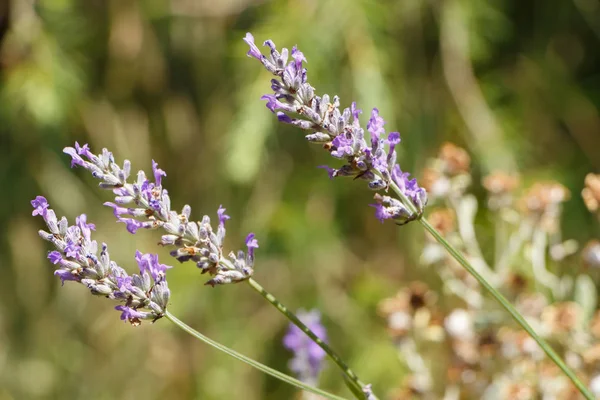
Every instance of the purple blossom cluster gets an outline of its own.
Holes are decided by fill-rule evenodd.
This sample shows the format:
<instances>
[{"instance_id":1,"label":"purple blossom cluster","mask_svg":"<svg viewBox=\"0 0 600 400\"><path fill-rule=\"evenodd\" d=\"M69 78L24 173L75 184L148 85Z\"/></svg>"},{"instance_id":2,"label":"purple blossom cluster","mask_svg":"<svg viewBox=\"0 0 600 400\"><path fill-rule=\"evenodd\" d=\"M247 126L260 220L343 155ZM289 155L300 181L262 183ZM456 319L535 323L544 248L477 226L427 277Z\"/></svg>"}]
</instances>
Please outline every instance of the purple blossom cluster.
<instances>
[{"instance_id":1,"label":"purple blossom cluster","mask_svg":"<svg viewBox=\"0 0 600 400\"><path fill-rule=\"evenodd\" d=\"M44 197L38 196L30 202L34 208L32 216L40 215L44 219L49 232L40 229L39 233L42 238L52 243L56 249L48 254L49 261L57 267L54 274L60 278L63 284L67 281L79 282L89 288L92 294L107 297L122 303L114 308L121 312L121 319L137 326L143 320L157 320L164 316L170 296L170 292L166 280L166 270L172 267L159 263L157 254L143 254L137 250L135 257L139 267L140 274L128 275L126 271L111 260L108 252L107 245L103 243L98 257L98 243L91 238L91 231L95 230L95 225L87 222L86 214L82 214L76 218L76 224L69 226L67 219L63 217L59 220Z\"/></svg>"},{"instance_id":2,"label":"purple blossom cluster","mask_svg":"<svg viewBox=\"0 0 600 400\"><path fill-rule=\"evenodd\" d=\"M291 59L288 64L289 51L285 47L279 52L272 40L265 41L264 45L270 47L270 57L263 55L257 47L251 34L247 33L244 40L250 47L247 55L260 61L266 69L277 77L271 80L272 94L263 95L262 99L267 101L266 106L275 114L280 122L294 125L310 132L306 137L309 142L320 143L334 157L347 162L338 169L323 165L331 178L347 176L368 181L369 188L376 191L383 190L387 191L392 184L397 185L404 197L399 200L384 200L387 196L376 197L376 217L382 221L386 219L393 219L402 223L416 219L421 215L427 202L427 192L418 185L416 179L409 179L409 174L402 171L396 161L396 147L401 141L399 132L390 132L387 136L384 127L385 121L379 114L378 109L374 108L366 127L370 137L370 143L366 142L364 129L360 125L359 116L362 112L353 101L350 107L340 110L340 99L335 95L332 100L329 95L315 96L315 89L307 82L307 70L302 66L306 59L296 46L292 48Z\"/></svg>"},{"instance_id":3,"label":"purple blossom cluster","mask_svg":"<svg viewBox=\"0 0 600 400\"><path fill-rule=\"evenodd\" d=\"M323 365L323 360L327 354L324 351L318 344L313 341L295 325L290 323L288 330L283 339L283 343L286 348L294 353L294 356L290 362L290 368L298 377L302 381L313 385L317 383L318 377ZM327 341L327 336L325 327L320 323L320 313L316 310L306 312L300 309L297 313L298 318L313 332L323 341Z\"/></svg>"},{"instance_id":4,"label":"purple blossom cluster","mask_svg":"<svg viewBox=\"0 0 600 400\"><path fill-rule=\"evenodd\" d=\"M93 154L87 144L81 146L77 142L74 147L67 147L63 151L72 157L71 166L80 166L91 172L92 176L101 181L98 185L104 189L111 189L115 195L114 202L106 202L105 205L111 207L117 220L126 224L127 230L134 235L139 228L150 229L162 228L167 233L162 236L160 245L176 247L170 254L180 262L193 261L204 273L208 273L213 277L206 283L212 286L243 281L251 277L253 273L254 251L259 245L252 232L246 238L247 251L230 252L228 259L223 254L223 245L226 232L225 223L230 217L225 214L225 208L219 207L217 214L219 222L216 231L213 230L210 217L206 215L198 222L190 221L191 207L186 204L179 213L171 209L171 201L167 191L162 185L162 181L166 174L154 160L152 166L154 181L149 180L143 170L138 172L135 180L131 184L127 181L131 173L131 164L129 160L125 160L122 167L116 163L112 153L105 148L99 155Z\"/></svg>"}]
</instances>

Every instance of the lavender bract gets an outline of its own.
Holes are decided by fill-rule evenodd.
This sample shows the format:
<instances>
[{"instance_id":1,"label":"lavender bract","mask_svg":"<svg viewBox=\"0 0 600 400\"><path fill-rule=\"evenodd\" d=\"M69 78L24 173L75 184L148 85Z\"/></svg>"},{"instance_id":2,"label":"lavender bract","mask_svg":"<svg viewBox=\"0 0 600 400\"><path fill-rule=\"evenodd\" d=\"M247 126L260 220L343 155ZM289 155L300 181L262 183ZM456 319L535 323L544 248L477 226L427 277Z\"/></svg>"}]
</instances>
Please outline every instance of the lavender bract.
<instances>
[{"instance_id":1,"label":"lavender bract","mask_svg":"<svg viewBox=\"0 0 600 400\"><path fill-rule=\"evenodd\" d=\"M225 208L219 207L217 214L219 222L216 232L212 228L210 216L205 215L200 222L190 221L191 209L190 205L185 205L180 213L171 210L171 201L167 191L162 185L162 179L166 174L153 159L152 164L154 183L148 179L143 171L139 171L133 183L126 182L131 172L131 163L126 159L121 167L117 164L111 152L104 148L99 155L94 155L87 144L81 146L77 142L74 147L65 147L64 152L72 157L71 166L80 166L91 172L93 176L101 181L99 186L104 189L111 189L116 196L113 202L106 202L105 205L110 206L119 222L125 223L128 231L134 235L138 229L163 229L168 233L162 236L160 244L177 247L170 254L181 262L192 260L203 273L208 273L213 277L206 284L212 286L243 281L253 276L254 250L259 245L251 232L246 242L248 251L229 252L229 259L223 255L223 245L226 232L225 223L230 217L225 214Z\"/></svg>"},{"instance_id":2,"label":"lavender bract","mask_svg":"<svg viewBox=\"0 0 600 400\"><path fill-rule=\"evenodd\" d=\"M87 222L86 214L83 214L76 218L76 225L69 226L65 216L58 220L55 214L44 197L38 196L31 203L34 208L33 216L40 215L45 221L50 232L39 230L39 236L52 243L56 249L48 254L49 261L57 267L54 274L60 278L63 284L67 281L79 282L89 288L92 294L107 297L125 304L114 307L121 312L121 319L135 325L139 325L143 319L155 321L163 317L166 310L170 295L164 271L171 267L159 263L157 255L137 252L135 258L141 271L139 275L128 275L125 270L111 260L106 246L103 242L99 257L97 241L91 239L91 231L95 230L95 226Z\"/></svg>"},{"instance_id":3,"label":"lavender bract","mask_svg":"<svg viewBox=\"0 0 600 400\"><path fill-rule=\"evenodd\" d=\"M280 122L294 125L311 132L305 136L308 141L321 144L333 157L347 162L339 168L321 167L327 169L330 178L346 176L367 180L370 189L387 191L392 184L396 184L404 195L403 199L393 201L387 196L376 195L376 217L382 221L389 218L404 223L419 218L427 202L427 192L418 185L416 179L409 180L409 173L403 173L396 161L396 147L400 142L400 133L391 131L385 138L384 120L379 115L378 109L374 108L367 124L367 130L370 135L370 146L365 139L365 133L359 122L361 112L353 102L349 108L341 110L338 95L330 99L330 95L316 96L314 88L307 82L307 71L302 64L307 59L296 47L292 47L291 60L288 64L288 50L284 47L280 53L271 40L264 41L264 45L270 47L270 57L263 56L255 43L252 35L248 32L243 40L251 47L247 55L260 61L267 70L277 77L270 82L273 93L262 96L267 102L266 106L275 113Z\"/></svg>"},{"instance_id":4,"label":"lavender bract","mask_svg":"<svg viewBox=\"0 0 600 400\"><path fill-rule=\"evenodd\" d=\"M283 339L283 343L286 348L294 353L294 357L290 362L290 369L297 374L298 378L304 382L311 384L316 384L318 377L323 365L323 360L326 355L325 351L316 343L309 338L295 324L290 324L287 332ZM320 313L315 310L308 312L301 310L297 314L298 318L313 332L323 341L327 341L327 336L325 328L320 321Z\"/></svg>"}]
</instances>

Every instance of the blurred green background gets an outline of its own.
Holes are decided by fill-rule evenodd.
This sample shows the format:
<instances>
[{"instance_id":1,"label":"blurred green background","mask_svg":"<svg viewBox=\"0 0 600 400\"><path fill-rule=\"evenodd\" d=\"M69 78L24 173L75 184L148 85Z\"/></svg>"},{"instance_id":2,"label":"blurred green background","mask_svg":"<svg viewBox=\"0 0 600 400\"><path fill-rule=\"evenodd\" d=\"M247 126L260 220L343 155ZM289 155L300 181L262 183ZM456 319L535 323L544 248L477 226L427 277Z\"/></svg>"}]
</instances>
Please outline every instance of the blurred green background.
<instances>
[{"instance_id":1,"label":"blurred green background","mask_svg":"<svg viewBox=\"0 0 600 400\"><path fill-rule=\"evenodd\" d=\"M68 283L62 288L45 257L50 247L36 236L43 222L31 216L30 200L43 193L58 213L72 220L83 211L97 227L96 240L108 242L114 261L134 272L134 251L160 252L163 262L173 264L166 251L155 246L160 233L145 230L130 236L101 203L111 199L84 170L72 170L62 148L87 141L96 153L107 146L119 160L130 159L134 168L149 171L152 158L169 174L165 182L175 209L189 203L196 220L206 213L213 218L220 203L232 218L228 223L227 249L241 249L246 232L256 232L259 242L255 279L292 309L317 307L321 311L333 345L364 380L383 394L402 384L406 371L386 333L385 323L376 313L376 304L416 278L434 281L435 273L417 267L423 236L418 226L381 225L373 217L371 194L362 183L329 179L315 166L333 162L318 146L308 146L299 130L279 124L258 98L269 91L269 76L256 61L246 57L245 32L252 31L258 44L270 37L279 47L298 45L308 59L309 80L319 93L340 94L343 107L356 99L366 121L370 108L378 107L390 130L399 130L403 136L400 164L416 175L447 139L467 148L472 155L476 179L496 168L519 171L526 181L557 178L573 192L564 215L565 236L582 241L599 235L598 225L586 211L579 195L585 173L600 170L600 4L599 0L397 1L305 0L265 2L249 0L157 0L148 1L0 0L0 227L0 399L50 398L123 399L193 398L210 399L283 399L296 397L296 391L192 339L165 320L135 328L120 321L111 301L90 296L85 288ZM208 336L287 373L288 352L280 345L287 323L280 314L244 284L209 289L193 264L181 264L169 272L173 313ZM336 369L330 365L321 377L322 388L348 396ZM476 183L475 192L483 199L483 189Z\"/></svg>"}]
</instances>

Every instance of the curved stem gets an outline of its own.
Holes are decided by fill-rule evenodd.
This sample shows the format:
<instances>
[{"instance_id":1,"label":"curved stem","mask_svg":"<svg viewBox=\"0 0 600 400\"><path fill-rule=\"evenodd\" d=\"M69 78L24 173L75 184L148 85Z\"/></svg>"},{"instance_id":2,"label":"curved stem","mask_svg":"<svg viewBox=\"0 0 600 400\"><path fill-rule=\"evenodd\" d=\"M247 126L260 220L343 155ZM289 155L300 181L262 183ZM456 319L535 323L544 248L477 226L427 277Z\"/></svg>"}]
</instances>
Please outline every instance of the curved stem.
<instances>
[{"instance_id":1,"label":"curved stem","mask_svg":"<svg viewBox=\"0 0 600 400\"><path fill-rule=\"evenodd\" d=\"M177 318L168 311L166 310L165 317L180 328L196 338L225 353L232 357L249 365L275 378L301 389L324 397L325 398L335 400L345 400L344 398L334 395L317 388L311 386L258 362L239 353L203 335L186 324Z\"/></svg>"},{"instance_id":2,"label":"curved stem","mask_svg":"<svg viewBox=\"0 0 600 400\"><path fill-rule=\"evenodd\" d=\"M529 335L533 338L549 357L563 372L573 383L586 399L593 400L594 397L586 386L579 380L575 374L564 362L545 340L540 337L526 321L523 317L505 297L483 278L458 250L457 250L447 241L441 235L425 218L420 218L419 221L428 232L447 250L449 254L465 268L502 306Z\"/></svg>"},{"instance_id":3,"label":"curved stem","mask_svg":"<svg viewBox=\"0 0 600 400\"><path fill-rule=\"evenodd\" d=\"M354 388L358 390L358 393L362 393L363 388L365 385L359 380L357 376L340 357L331 348L328 344L323 341L301 321L295 314L290 311L270 293L265 290L260 284L251 278L247 280L247 281L252 288L259 293L270 303L288 319L302 331L322 349L338 366L346 376Z\"/></svg>"}]
</instances>

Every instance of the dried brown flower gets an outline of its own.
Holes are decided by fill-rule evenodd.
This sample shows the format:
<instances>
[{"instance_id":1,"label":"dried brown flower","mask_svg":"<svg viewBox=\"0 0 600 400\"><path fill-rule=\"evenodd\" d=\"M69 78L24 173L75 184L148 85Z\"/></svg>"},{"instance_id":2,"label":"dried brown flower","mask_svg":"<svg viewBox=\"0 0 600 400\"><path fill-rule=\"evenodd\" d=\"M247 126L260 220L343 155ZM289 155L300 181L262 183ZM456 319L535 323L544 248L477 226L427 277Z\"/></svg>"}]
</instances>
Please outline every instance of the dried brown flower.
<instances>
[{"instance_id":1,"label":"dried brown flower","mask_svg":"<svg viewBox=\"0 0 600 400\"><path fill-rule=\"evenodd\" d=\"M515 272L510 272L507 278L506 283L510 290L514 292L519 293L523 291L527 288L528 283L526 277L522 274Z\"/></svg>"},{"instance_id":2,"label":"dried brown flower","mask_svg":"<svg viewBox=\"0 0 600 400\"><path fill-rule=\"evenodd\" d=\"M535 389L533 388L531 383L521 382L512 382L504 389L502 398L508 400L531 400L535 398Z\"/></svg>"},{"instance_id":3,"label":"dried brown flower","mask_svg":"<svg viewBox=\"0 0 600 400\"><path fill-rule=\"evenodd\" d=\"M518 177L510 175L502 171L495 171L483 179L483 185L491 194L495 195L499 195L509 193L516 189L519 183Z\"/></svg>"},{"instance_id":4,"label":"dried brown flower","mask_svg":"<svg viewBox=\"0 0 600 400\"><path fill-rule=\"evenodd\" d=\"M427 167L423 169L423 173L421 179L421 185L428 193L434 191L435 184L438 182L442 175L439 171L434 168Z\"/></svg>"},{"instance_id":5,"label":"dried brown flower","mask_svg":"<svg viewBox=\"0 0 600 400\"><path fill-rule=\"evenodd\" d=\"M580 306L574 302L565 302L563 303L556 303L547 307L542 314L542 320L549 328L553 333L558 334L570 332L582 321L582 311Z\"/></svg>"},{"instance_id":6,"label":"dried brown flower","mask_svg":"<svg viewBox=\"0 0 600 400\"><path fill-rule=\"evenodd\" d=\"M522 208L526 211L537 213L542 213L552 206L555 206L566 201L570 197L570 193L566 187L557 182L549 181L551 182L539 182L534 184L525 195L522 200Z\"/></svg>"},{"instance_id":7,"label":"dried brown flower","mask_svg":"<svg viewBox=\"0 0 600 400\"><path fill-rule=\"evenodd\" d=\"M467 152L464 149L448 142L443 144L440 150L439 158L444 164L444 171L451 176L455 176L464 173L469 173L470 169L470 158Z\"/></svg>"},{"instance_id":8,"label":"dried brown flower","mask_svg":"<svg viewBox=\"0 0 600 400\"><path fill-rule=\"evenodd\" d=\"M591 173L586 176L585 181L585 187L582 191L582 196L587 207L590 212L597 212L600 207L600 174L593 174Z\"/></svg>"},{"instance_id":9,"label":"dried brown flower","mask_svg":"<svg viewBox=\"0 0 600 400\"><path fill-rule=\"evenodd\" d=\"M387 319L388 327L390 334L394 337L400 337L405 335L413 326L413 318L416 312L422 309L431 307L435 303L436 297L435 293L429 289L427 285L421 282L412 282L410 286L401 290L393 297L382 300L379 304L378 309L379 314ZM435 319L431 320L431 312L428 324L436 323Z\"/></svg>"},{"instance_id":10,"label":"dried brown flower","mask_svg":"<svg viewBox=\"0 0 600 400\"><path fill-rule=\"evenodd\" d=\"M590 240L586 245L582 251L582 257L584 265L589 268L600 268L600 241L596 240Z\"/></svg>"},{"instance_id":11,"label":"dried brown flower","mask_svg":"<svg viewBox=\"0 0 600 400\"><path fill-rule=\"evenodd\" d=\"M429 215L428 220L435 228L437 230L444 235L445 235L455 230L455 214L452 210L447 208L433 210Z\"/></svg>"}]
</instances>

